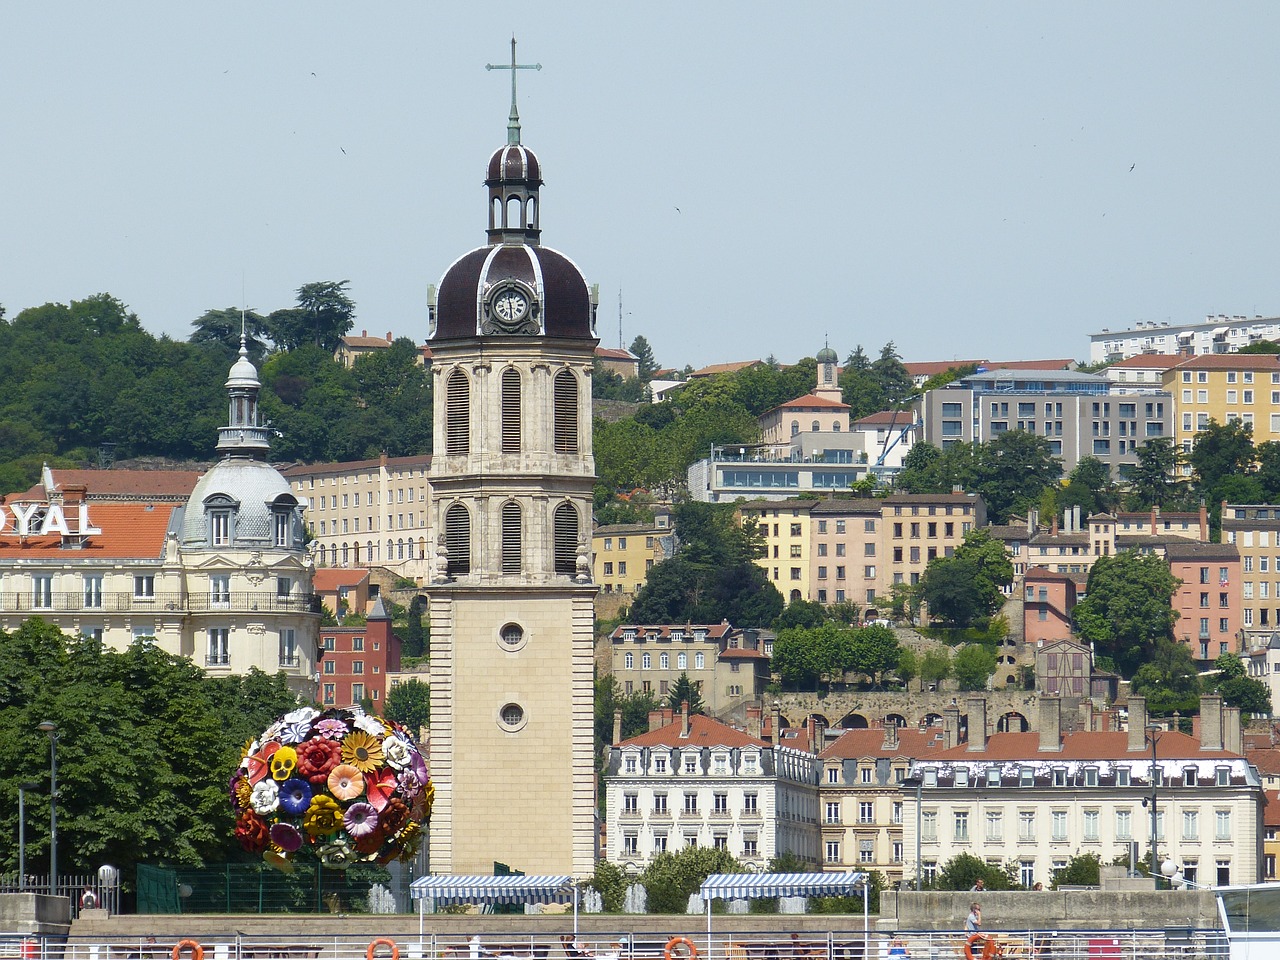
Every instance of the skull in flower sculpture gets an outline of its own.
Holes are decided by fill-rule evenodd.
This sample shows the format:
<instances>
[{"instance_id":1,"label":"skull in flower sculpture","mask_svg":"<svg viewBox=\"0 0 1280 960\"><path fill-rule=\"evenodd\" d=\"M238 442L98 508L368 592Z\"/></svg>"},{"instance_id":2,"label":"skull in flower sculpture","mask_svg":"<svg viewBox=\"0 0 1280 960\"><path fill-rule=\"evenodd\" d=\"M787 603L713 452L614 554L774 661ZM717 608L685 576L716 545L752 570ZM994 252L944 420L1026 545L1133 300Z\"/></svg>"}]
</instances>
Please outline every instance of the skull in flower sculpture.
<instances>
[{"instance_id":1,"label":"skull in flower sculpture","mask_svg":"<svg viewBox=\"0 0 1280 960\"><path fill-rule=\"evenodd\" d=\"M331 869L344 869L353 862L409 859L417 849L421 828L429 816L434 793L421 752L403 726L364 713L360 708L321 711L305 706L274 722L257 740L245 745L240 765L230 779L230 797L236 816L235 837L246 851L262 854L268 863L288 870L295 855L307 851Z\"/></svg>"}]
</instances>

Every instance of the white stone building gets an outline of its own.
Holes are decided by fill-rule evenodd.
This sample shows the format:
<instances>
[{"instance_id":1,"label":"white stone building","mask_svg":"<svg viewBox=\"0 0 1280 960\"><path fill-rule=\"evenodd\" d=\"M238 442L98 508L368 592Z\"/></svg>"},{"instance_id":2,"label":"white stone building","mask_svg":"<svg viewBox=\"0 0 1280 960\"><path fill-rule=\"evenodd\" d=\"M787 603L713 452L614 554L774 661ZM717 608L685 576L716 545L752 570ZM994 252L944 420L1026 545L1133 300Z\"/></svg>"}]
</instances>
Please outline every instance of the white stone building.
<instances>
[{"instance_id":1,"label":"white stone building","mask_svg":"<svg viewBox=\"0 0 1280 960\"><path fill-rule=\"evenodd\" d=\"M657 854L694 846L721 848L757 871L779 854L790 852L815 865L819 858L818 793L819 761L814 754L764 740L701 715L684 715L664 724L665 716L651 715L651 731L611 746L606 778L607 836L606 858L631 873L640 873Z\"/></svg>"},{"instance_id":2,"label":"white stone building","mask_svg":"<svg viewBox=\"0 0 1280 960\"><path fill-rule=\"evenodd\" d=\"M1138 354L1151 353L1193 356L1236 352L1242 347L1255 342L1280 338L1280 317L1211 315L1201 322L1173 324L1166 322L1138 322L1131 328L1113 331L1106 329L1090 335L1090 363L1127 358Z\"/></svg>"},{"instance_id":3,"label":"white stone building","mask_svg":"<svg viewBox=\"0 0 1280 960\"><path fill-rule=\"evenodd\" d=\"M1059 698L1043 698L1039 732L986 734L983 700L970 700L969 741L915 762L903 791L903 836L907 878L913 879L917 861L926 880L955 855L969 853L993 865L1016 864L1022 886L1051 882L1053 872L1077 855L1096 853L1104 864L1128 855L1135 842L1141 858L1151 850L1151 799L1155 798L1157 863L1172 859L1192 882L1214 885L1255 883L1263 877L1263 789L1257 771L1242 754L1238 709L1225 708L1216 696L1202 699L1199 738L1172 731L1147 732L1145 701L1139 697L1129 698L1128 731L1062 732ZM1153 736L1158 777L1153 785Z\"/></svg>"}]
</instances>

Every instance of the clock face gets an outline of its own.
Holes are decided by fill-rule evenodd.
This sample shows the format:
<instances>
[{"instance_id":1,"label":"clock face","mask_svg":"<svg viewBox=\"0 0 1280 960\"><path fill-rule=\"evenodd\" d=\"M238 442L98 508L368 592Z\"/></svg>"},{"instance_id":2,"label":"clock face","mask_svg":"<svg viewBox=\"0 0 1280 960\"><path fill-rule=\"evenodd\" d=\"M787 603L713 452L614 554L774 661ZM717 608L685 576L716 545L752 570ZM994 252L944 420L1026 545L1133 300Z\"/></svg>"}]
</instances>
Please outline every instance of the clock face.
<instances>
[{"instance_id":1,"label":"clock face","mask_svg":"<svg viewBox=\"0 0 1280 960\"><path fill-rule=\"evenodd\" d=\"M513 323L521 319L529 309L529 303L524 294L519 290L511 289L501 293L493 300L493 312L500 321L507 324Z\"/></svg>"}]
</instances>

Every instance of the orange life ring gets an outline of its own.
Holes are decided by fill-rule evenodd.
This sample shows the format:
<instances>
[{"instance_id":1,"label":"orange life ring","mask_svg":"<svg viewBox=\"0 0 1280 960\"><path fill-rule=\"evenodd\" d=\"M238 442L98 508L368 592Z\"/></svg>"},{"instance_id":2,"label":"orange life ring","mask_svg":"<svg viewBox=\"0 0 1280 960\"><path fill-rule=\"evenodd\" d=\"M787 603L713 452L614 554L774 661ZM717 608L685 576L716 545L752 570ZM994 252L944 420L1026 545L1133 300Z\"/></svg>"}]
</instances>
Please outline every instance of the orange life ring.
<instances>
[{"instance_id":1,"label":"orange life ring","mask_svg":"<svg viewBox=\"0 0 1280 960\"><path fill-rule=\"evenodd\" d=\"M665 960L697 960L698 952L692 941L685 937L676 937L670 939L664 949Z\"/></svg>"},{"instance_id":2,"label":"orange life ring","mask_svg":"<svg viewBox=\"0 0 1280 960\"><path fill-rule=\"evenodd\" d=\"M191 939L184 939L177 942L172 951L172 960L181 960L182 955L185 950L190 950L191 960L203 960L204 953L203 948L199 942Z\"/></svg>"},{"instance_id":3,"label":"orange life ring","mask_svg":"<svg viewBox=\"0 0 1280 960\"><path fill-rule=\"evenodd\" d=\"M1002 955L1002 951L993 937L987 936L981 933L973 933L966 941L963 948L963 952L966 960L992 960ZM981 951L976 955L973 951L973 947L979 940L983 943Z\"/></svg>"},{"instance_id":4,"label":"orange life ring","mask_svg":"<svg viewBox=\"0 0 1280 960\"><path fill-rule=\"evenodd\" d=\"M385 946L390 948L391 952L390 956L391 960L399 960L400 955L398 947L394 939L382 937L383 938L377 938L370 942L366 951L366 956L367 960L375 960L376 949L381 946Z\"/></svg>"}]
</instances>

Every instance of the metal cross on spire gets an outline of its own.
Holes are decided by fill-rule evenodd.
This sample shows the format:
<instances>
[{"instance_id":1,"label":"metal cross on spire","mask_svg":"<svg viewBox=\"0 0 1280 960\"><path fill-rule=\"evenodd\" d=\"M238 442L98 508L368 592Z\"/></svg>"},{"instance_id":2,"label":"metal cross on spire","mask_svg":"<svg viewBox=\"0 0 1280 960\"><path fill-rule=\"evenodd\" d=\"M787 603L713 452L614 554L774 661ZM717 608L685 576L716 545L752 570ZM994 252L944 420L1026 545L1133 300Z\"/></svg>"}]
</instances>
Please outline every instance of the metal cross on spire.
<instances>
[{"instance_id":1,"label":"metal cross on spire","mask_svg":"<svg viewBox=\"0 0 1280 960\"><path fill-rule=\"evenodd\" d=\"M520 69L542 70L542 64L518 64L516 58L516 40L513 34L511 42L511 65L491 64L485 64L485 70L511 70L511 107L508 126L508 144L520 144L520 127L516 91L516 71Z\"/></svg>"}]
</instances>

